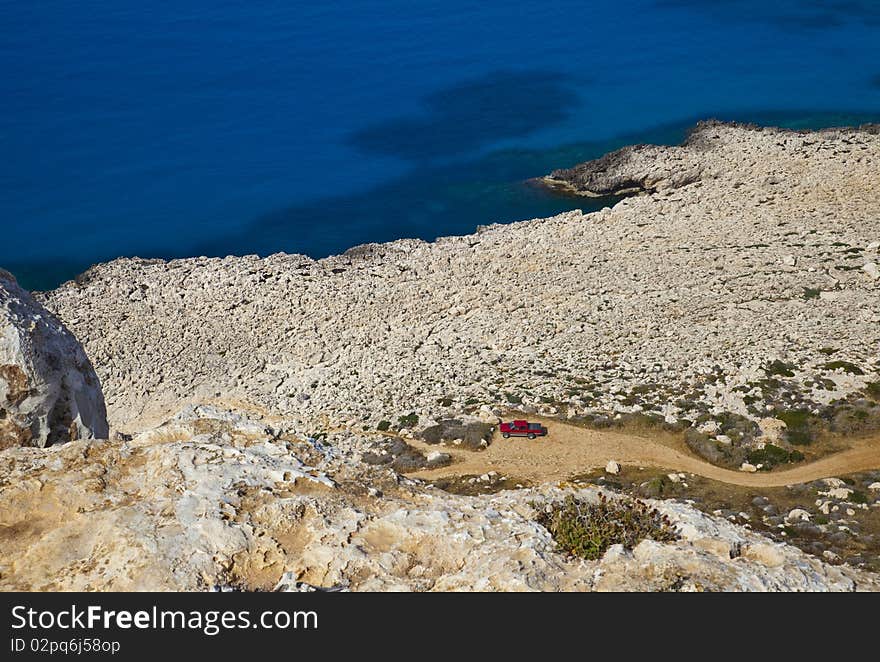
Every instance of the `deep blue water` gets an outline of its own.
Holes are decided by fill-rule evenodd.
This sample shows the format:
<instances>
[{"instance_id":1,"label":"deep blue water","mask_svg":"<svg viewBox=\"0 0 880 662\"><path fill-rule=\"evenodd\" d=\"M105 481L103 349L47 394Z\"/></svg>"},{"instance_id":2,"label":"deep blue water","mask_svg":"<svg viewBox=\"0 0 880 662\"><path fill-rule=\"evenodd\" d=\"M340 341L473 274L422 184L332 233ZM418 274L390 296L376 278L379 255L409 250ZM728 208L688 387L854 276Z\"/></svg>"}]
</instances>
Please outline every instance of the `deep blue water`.
<instances>
[{"instance_id":1,"label":"deep blue water","mask_svg":"<svg viewBox=\"0 0 880 662\"><path fill-rule=\"evenodd\" d=\"M873 0L713 0L615 0L535 2L379 0L330 2L193 0L134 2L127 0L0 0L0 225L0 263L32 288L50 287L95 262L123 255L154 257L289 252L323 256L362 242L471 232L477 224L547 215L588 202L548 194L524 181L630 142L678 142L693 121L707 116L809 128L880 120L880 3Z\"/></svg>"}]
</instances>

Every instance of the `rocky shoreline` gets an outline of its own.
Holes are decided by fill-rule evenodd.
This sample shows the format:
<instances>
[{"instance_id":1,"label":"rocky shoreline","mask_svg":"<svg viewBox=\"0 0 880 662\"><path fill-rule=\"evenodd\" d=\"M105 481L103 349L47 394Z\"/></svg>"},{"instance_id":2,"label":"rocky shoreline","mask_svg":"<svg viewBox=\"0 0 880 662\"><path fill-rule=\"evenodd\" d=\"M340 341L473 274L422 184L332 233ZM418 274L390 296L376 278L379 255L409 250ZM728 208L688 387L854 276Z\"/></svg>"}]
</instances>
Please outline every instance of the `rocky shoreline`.
<instances>
[{"instance_id":1,"label":"rocky shoreline","mask_svg":"<svg viewBox=\"0 0 880 662\"><path fill-rule=\"evenodd\" d=\"M635 146L549 176L547 181L590 196L639 192L602 211L484 227L472 235L365 245L319 261L300 255L159 260L123 259L99 265L39 299L80 340L102 383L113 441L3 451L2 526L19 527L16 511L53 524L35 534L20 533L0 564L3 587L206 588L228 582L244 588L271 588L285 577L320 586L426 589L580 589L621 588L844 589L878 587L876 575L832 566L680 504L660 502L689 533L676 543L643 542L634 550L617 550L597 565L560 556L523 505L547 495L547 485L480 497L453 496L400 476L395 469L446 461L406 449L406 440L449 425L492 424L505 408L607 426L629 421L667 427L687 436L689 449L715 464L758 470L816 452L812 443L880 430L880 141L876 127L800 132L710 122L698 125L682 147ZM106 517L107 526L62 560L43 534L90 521L65 514L66 502ZM51 518L37 495L50 466L72 466L92 483L52 468L59 495ZM120 539L101 570L74 561L95 552L110 534ZM56 584L40 583L43 565L24 571L18 553L64 568ZM152 546L166 555L126 574L119 564ZM159 483L199 496L184 518L182 502ZM134 532L136 523L157 527L164 517L174 534ZM189 562L175 556L188 546L201 551ZM440 543L457 534L456 552ZM368 538L359 546L350 542L354 531ZM133 488L140 470L151 480Z\"/></svg>"},{"instance_id":2,"label":"rocky shoreline","mask_svg":"<svg viewBox=\"0 0 880 662\"><path fill-rule=\"evenodd\" d=\"M527 412L595 417L637 414L704 425L725 412L755 422L792 409L823 412L832 431L850 432L845 422L832 423L841 408L862 412L880 429L880 414L868 396L880 381L878 279L880 202L876 184L879 135L865 129L804 133L709 123L697 127L685 147L624 150L601 167L650 184L657 192L622 200L613 209L488 227L474 235L356 247L345 254L317 261L301 255L163 261L119 260L97 267L44 297L46 305L65 319L99 368L114 425L123 426L157 410L164 416L185 399L224 396L250 401L297 420L305 433L320 425L374 426L414 414L422 424L484 406L516 406ZM762 431L734 430L734 424L720 434L751 440ZM681 170L690 184L668 173Z\"/></svg>"}]
</instances>

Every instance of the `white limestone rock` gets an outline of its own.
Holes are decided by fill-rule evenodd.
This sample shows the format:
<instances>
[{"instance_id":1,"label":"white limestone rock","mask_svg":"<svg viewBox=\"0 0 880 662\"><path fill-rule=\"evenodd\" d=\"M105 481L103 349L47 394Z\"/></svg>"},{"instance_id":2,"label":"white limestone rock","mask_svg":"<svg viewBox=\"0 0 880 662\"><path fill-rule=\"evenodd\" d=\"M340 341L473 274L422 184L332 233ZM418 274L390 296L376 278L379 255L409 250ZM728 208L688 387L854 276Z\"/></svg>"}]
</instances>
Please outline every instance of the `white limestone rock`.
<instances>
[{"instance_id":1,"label":"white limestone rock","mask_svg":"<svg viewBox=\"0 0 880 662\"><path fill-rule=\"evenodd\" d=\"M760 432L760 440L766 443L770 443L777 444L784 439L784 434L788 424L779 419L767 417L759 420L758 424Z\"/></svg>"},{"instance_id":2,"label":"white limestone rock","mask_svg":"<svg viewBox=\"0 0 880 662\"><path fill-rule=\"evenodd\" d=\"M0 520L17 531L14 547L0 548L0 590L208 590L232 586L245 590L434 590L506 591L665 590L879 590L880 580L873 574L844 566L832 567L792 546L773 544L757 533L700 512L684 502L650 501L681 535L668 544L644 540L631 549L613 545L598 562L571 558L559 550L548 530L536 521L537 510L571 496L596 504L600 489L546 486L461 497L387 474L387 469L362 465L349 452L365 441L350 433L333 433L326 446L283 433L284 421L271 431L244 417L203 409L118 443L83 440L43 449L15 447L0 452L6 479L0 486ZM602 488L605 498L627 499Z\"/></svg>"},{"instance_id":3,"label":"white limestone rock","mask_svg":"<svg viewBox=\"0 0 880 662\"><path fill-rule=\"evenodd\" d=\"M799 508L795 508L790 511L786 517L786 521L790 522L809 521L812 516L808 511Z\"/></svg>"},{"instance_id":4,"label":"white limestone rock","mask_svg":"<svg viewBox=\"0 0 880 662\"><path fill-rule=\"evenodd\" d=\"M107 438L108 434L107 416L100 381L80 344L58 319L19 286L11 274L0 269L0 448L15 446L46 446L81 439Z\"/></svg>"}]
</instances>

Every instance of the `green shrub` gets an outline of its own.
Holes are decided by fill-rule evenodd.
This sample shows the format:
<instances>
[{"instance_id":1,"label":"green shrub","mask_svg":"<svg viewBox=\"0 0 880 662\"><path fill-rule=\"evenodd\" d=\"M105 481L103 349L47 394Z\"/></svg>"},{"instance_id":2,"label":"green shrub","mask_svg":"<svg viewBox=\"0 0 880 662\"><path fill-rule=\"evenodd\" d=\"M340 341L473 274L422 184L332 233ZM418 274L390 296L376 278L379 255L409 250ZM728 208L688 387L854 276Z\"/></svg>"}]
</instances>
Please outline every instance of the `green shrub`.
<instances>
[{"instance_id":1,"label":"green shrub","mask_svg":"<svg viewBox=\"0 0 880 662\"><path fill-rule=\"evenodd\" d=\"M384 432L390 429L391 425L391 422L386 420L381 420L377 425L377 430Z\"/></svg>"},{"instance_id":2,"label":"green shrub","mask_svg":"<svg viewBox=\"0 0 880 662\"><path fill-rule=\"evenodd\" d=\"M542 510L537 521L547 529L560 549L569 554L592 560L599 559L609 547L615 544L621 544L629 550L646 538L661 542L668 542L678 539L678 533L668 518L639 500L610 500L600 493L598 503L590 503L568 495L562 503L557 502Z\"/></svg>"},{"instance_id":3,"label":"green shrub","mask_svg":"<svg viewBox=\"0 0 880 662\"><path fill-rule=\"evenodd\" d=\"M850 496L849 499L852 503L860 504L864 504L868 503L868 499L865 493L856 489Z\"/></svg>"},{"instance_id":4,"label":"green shrub","mask_svg":"<svg viewBox=\"0 0 880 662\"><path fill-rule=\"evenodd\" d=\"M638 489L638 494L643 497L648 498L663 498L670 494L674 495L678 484L674 483L665 475L659 475L641 484ZM609 484L607 480L605 484Z\"/></svg>"},{"instance_id":5,"label":"green shrub","mask_svg":"<svg viewBox=\"0 0 880 662\"><path fill-rule=\"evenodd\" d=\"M864 374L861 368L853 363L841 360L838 360L827 363L823 366L825 370L833 371L834 370L840 369L849 374L860 375Z\"/></svg>"},{"instance_id":6,"label":"green shrub","mask_svg":"<svg viewBox=\"0 0 880 662\"><path fill-rule=\"evenodd\" d=\"M880 381L876 382L867 383L865 387L865 391L868 396L879 402L880 402Z\"/></svg>"},{"instance_id":7,"label":"green shrub","mask_svg":"<svg viewBox=\"0 0 880 662\"><path fill-rule=\"evenodd\" d=\"M479 422L465 423L460 419L445 419L434 425L427 427L419 433L423 441L430 444L436 444L461 439L463 447L472 450L482 450L491 438L493 428L491 424Z\"/></svg>"},{"instance_id":8,"label":"green shrub","mask_svg":"<svg viewBox=\"0 0 880 662\"><path fill-rule=\"evenodd\" d=\"M419 419L418 415L414 413L409 414L398 417L398 422L401 428L411 428L418 424Z\"/></svg>"},{"instance_id":9,"label":"green shrub","mask_svg":"<svg viewBox=\"0 0 880 662\"><path fill-rule=\"evenodd\" d=\"M813 442L813 436L811 431L807 429L791 429L786 431L786 440L793 445L807 445Z\"/></svg>"},{"instance_id":10,"label":"green shrub","mask_svg":"<svg viewBox=\"0 0 880 662\"><path fill-rule=\"evenodd\" d=\"M523 401L521 397L515 394L511 393L505 393L505 397L507 401L512 404L522 404Z\"/></svg>"},{"instance_id":11,"label":"green shrub","mask_svg":"<svg viewBox=\"0 0 880 662\"><path fill-rule=\"evenodd\" d=\"M803 299L812 299L819 298L821 290L814 288L804 288Z\"/></svg>"},{"instance_id":12,"label":"green shrub","mask_svg":"<svg viewBox=\"0 0 880 662\"><path fill-rule=\"evenodd\" d=\"M765 374L789 377L794 377L793 365L779 360L775 360L764 366Z\"/></svg>"},{"instance_id":13,"label":"green shrub","mask_svg":"<svg viewBox=\"0 0 880 662\"><path fill-rule=\"evenodd\" d=\"M802 428L809 424L810 412L804 409L794 409L776 413L777 418L784 421L788 428Z\"/></svg>"},{"instance_id":14,"label":"green shrub","mask_svg":"<svg viewBox=\"0 0 880 662\"><path fill-rule=\"evenodd\" d=\"M810 443L814 440L813 425L813 416L807 409L793 409L785 411L779 412L775 416L785 422L787 427L785 431L786 440L790 443L796 445L805 445Z\"/></svg>"},{"instance_id":15,"label":"green shrub","mask_svg":"<svg viewBox=\"0 0 880 662\"><path fill-rule=\"evenodd\" d=\"M721 466L731 466L735 465L738 458L729 458L727 453L728 449L705 434L699 432L692 427L684 431L684 440L689 449L702 458L713 464Z\"/></svg>"},{"instance_id":16,"label":"green shrub","mask_svg":"<svg viewBox=\"0 0 880 662\"><path fill-rule=\"evenodd\" d=\"M726 411L713 417L720 425L722 432L734 438L753 437L759 433L759 427L757 423L750 419L744 416Z\"/></svg>"},{"instance_id":17,"label":"green shrub","mask_svg":"<svg viewBox=\"0 0 880 662\"><path fill-rule=\"evenodd\" d=\"M783 448L772 444L766 444L763 449L753 450L747 456L748 462L754 465L762 464L764 469L770 469L777 465L801 461L805 458L800 451L795 450L790 452Z\"/></svg>"}]
</instances>

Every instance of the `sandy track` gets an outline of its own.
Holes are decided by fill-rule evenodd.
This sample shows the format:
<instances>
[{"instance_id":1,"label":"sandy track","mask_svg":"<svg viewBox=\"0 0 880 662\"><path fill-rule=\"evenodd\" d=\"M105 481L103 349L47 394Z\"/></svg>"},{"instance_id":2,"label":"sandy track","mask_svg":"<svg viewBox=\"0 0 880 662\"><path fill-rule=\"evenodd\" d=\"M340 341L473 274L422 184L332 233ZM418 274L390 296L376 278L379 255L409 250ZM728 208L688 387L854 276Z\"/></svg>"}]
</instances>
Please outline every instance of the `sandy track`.
<instances>
[{"instance_id":1,"label":"sandy track","mask_svg":"<svg viewBox=\"0 0 880 662\"><path fill-rule=\"evenodd\" d=\"M448 476L478 474L493 470L506 475L539 483L565 480L574 475L604 466L611 459L625 465L648 466L695 474L726 483L746 486L773 487L807 482L818 479L880 468L880 437L854 440L848 449L791 469L766 473L748 473L720 468L675 448L661 440L618 432L590 430L553 420L532 418L541 421L551 430L547 438L531 440L520 438L503 439L497 434L490 447L481 453L444 448L454 456L454 464L438 469L416 472L410 476L430 480ZM438 448L410 441L423 450Z\"/></svg>"}]
</instances>

